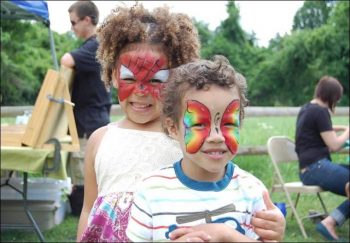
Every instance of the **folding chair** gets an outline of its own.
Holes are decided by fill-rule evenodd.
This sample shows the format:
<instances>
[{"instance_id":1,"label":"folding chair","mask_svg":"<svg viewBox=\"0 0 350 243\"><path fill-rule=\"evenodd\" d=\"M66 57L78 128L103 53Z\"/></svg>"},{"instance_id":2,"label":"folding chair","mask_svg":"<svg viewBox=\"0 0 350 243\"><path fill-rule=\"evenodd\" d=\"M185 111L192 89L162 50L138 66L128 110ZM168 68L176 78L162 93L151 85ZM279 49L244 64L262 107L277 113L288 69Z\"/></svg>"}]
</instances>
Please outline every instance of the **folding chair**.
<instances>
[{"instance_id":1,"label":"folding chair","mask_svg":"<svg viewBox=\"0 0 350 243\"><path fill-rule=\"evenodd\" d=\"M323 201L321 197L320 193L324 191L321 187L317 186L309 186L305 185L300 181L289 182L285 182L278 164L284 163L288 163L298 161L297 155L295 151L295 144L292 140L285 136L273 136L268 139L267 145L268 153L271 159L273 165L274 171L273 186L272 184L271 193L275 191L284 192L286 196L289 205L292 211L292 216L294 215L296 219L304 238L308 238L303 225L302 220L309 217L307 216L302 218L301 219L296 210L300 195L303 193L316 194L321 204L325 214L328 214L327 210ZM290 193L298 193L294 204L291 198Z\"/></svg>"}]
</instances>

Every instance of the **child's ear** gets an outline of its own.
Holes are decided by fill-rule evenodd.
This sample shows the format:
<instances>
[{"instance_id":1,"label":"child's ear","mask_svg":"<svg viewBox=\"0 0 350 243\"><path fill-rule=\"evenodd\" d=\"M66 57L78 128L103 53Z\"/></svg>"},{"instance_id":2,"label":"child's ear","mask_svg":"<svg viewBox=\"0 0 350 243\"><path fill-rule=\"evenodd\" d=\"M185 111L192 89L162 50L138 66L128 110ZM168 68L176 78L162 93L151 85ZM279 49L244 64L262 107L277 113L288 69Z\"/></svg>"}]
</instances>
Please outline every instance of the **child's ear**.
<instances>
[{"instance_id":1,"label":"child's ear","mask_svg":"<svg viewBox=\"0 0 350 243\"><path fill-rule=\"evenodd\" d=\"M172 138L176 139L178 134L178 129L176 125L172 119L168 117L164 120L164 126L166 129L170 137L172 137Z\"/></svg>"},{"instance_id":2,"label":"child's ear","mask_svg":"<svg viewBox=\"0 0 350 243\"><path fill-rule=\"evenodd\" d=\"M116 78L117 74L118 75L116 71L114 70L113 69L112 81L113 87L117 89L119 88L118 82Z\"/></svg>"},{"instance_id":3,"label":"child's ear","mask_svg":"<svg viewBox=\"0 0 350 243\"><path fill-rule=\"evenodd\" d=\"M112 80L113 84L113 87L116 89L120 88L119 87L118 82L116 80Z\"/></svg>"}]
</instances>

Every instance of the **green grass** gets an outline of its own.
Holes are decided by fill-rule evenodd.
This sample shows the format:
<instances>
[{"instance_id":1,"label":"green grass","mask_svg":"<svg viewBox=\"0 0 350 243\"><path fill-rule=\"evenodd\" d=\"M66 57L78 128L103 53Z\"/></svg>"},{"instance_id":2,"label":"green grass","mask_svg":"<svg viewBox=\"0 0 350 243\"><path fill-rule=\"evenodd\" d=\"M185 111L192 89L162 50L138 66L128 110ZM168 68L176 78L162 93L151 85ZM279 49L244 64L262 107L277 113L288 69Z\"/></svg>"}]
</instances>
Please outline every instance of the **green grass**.
<instances>
[{"instance_id":1,"label":"green grass","mask_svg":"<svg viewBox=\"0 0 350 243\"><path fill-rule=\"evenodd\" d=\"M269 137L275 135L286 135L294 140L295 126L295 117L247 117L244 121L241 133L241 145L264 145ZM241 168L250 172L260 179L269 189L272 184L272 174L273 170L272 165L267 155L256 155L254 156L236 156L235 161ZM284 242L324 242L324 239L316 232L314 223L307 219L303 220L306 231L309 235L309 239L304 239L300 231L297 223L295 219L291 217L291 211L287 207L287 215L286 219L287 223ZM63 223L43 232L46 241L51 242L74 242L75 240L78 218L70 215L67 215ZM14 230L1 232L1 242L39 242L35 233L26 231ZM315 196L309 195L303 195L300 200L298 207L298 211L301 217L307 215L308 211L312 209L321 212L322 208ZM338 206L345 198L325 191L322 196L329 212ZM287 180L298 180L298 163L290 164L282 168L284 175L287 175ZM337 232L339 236L344 238L349 239L349 220ZM275 192L271 195L273 202L286 202L286 199L282 193ZM333 117L333 124L349 124L349 117ZM333 160L339 162L347 162L347 154L332 154ZM112 117L112 121L120 120L120 117ZM296 196L292 193L292 200ZM1 118L1 124L3 124L3 118Z\"/></svg>"},{"instance_id":2,"label":"green grass","mask_svg":"<svg viewBox=\"0 0 350 243\"><path fill-rule=\"evenodd\" d=\"M71 215L67 215L62 223L48 230L42 231L44 237L46 242L75 242L78 222L79 218ZM7 230L1 232L1 242L39 242L38 237L34 231L24 230Z\"/></svg>"}]
</instances>

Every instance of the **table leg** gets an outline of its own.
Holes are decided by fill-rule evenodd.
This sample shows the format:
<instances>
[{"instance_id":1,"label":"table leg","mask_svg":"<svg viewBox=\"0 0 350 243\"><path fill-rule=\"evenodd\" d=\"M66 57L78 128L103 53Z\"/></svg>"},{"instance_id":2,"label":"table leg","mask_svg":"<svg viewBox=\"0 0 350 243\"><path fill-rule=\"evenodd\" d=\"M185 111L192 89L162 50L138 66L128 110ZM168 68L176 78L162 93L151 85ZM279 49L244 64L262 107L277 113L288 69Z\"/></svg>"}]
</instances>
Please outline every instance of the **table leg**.
<instances>
[{"instance_id":1,"label":"table leg","mask_svg":"<svg viewBox=\"0 0 350 243\"><path fill-rule=\"evenodd\" d=\"M31 223L32 223L33 227L41 242L45 242L44 237L36 222L31 213L28 206L27 201L27 188L28 174L27 172L23 172L23 195L22 193L23 199L23 206L26 214Z\"/></svg>"}]
</instances>

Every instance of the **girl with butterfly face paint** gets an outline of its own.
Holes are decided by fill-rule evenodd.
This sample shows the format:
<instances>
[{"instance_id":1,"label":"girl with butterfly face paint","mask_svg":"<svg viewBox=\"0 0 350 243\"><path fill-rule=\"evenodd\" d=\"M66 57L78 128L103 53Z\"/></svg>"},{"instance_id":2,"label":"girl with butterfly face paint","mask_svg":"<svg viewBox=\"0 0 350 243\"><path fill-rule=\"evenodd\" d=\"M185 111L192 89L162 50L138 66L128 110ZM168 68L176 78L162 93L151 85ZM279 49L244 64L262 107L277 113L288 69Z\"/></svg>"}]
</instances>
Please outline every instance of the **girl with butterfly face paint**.
<instances>
[{"instance_id":1,"label":"girl with butterfly face paint","mask_svg":"<svg viewBox=\"0 0 350 243\"><path fill-rule=\"evenodd\" d=\"M244 114L244 108L247 104L246 94L246 82L244 77L235 71L226 58L222 56L217 56L211 61L202 60L186 64L172 70L164 92L163 113L163 123L165 132L179 142L183 153L183 157L171 165L155 172L146 177L135 197L127 230L127 235L132 242L139 241L146 242L170 240L184 242L202 242L206 241L221 242L234 242L265 241L260 235L259 229L253 222L254 214L266 210L271 217L268 228L278 234L278 240L282 239L285 223L284 217L277 207L275 207L267 195L267 190L261 181L249 173L241 169L232 162L237 153L240 139L239 131Z\"/></svg>"}]
</instances>

